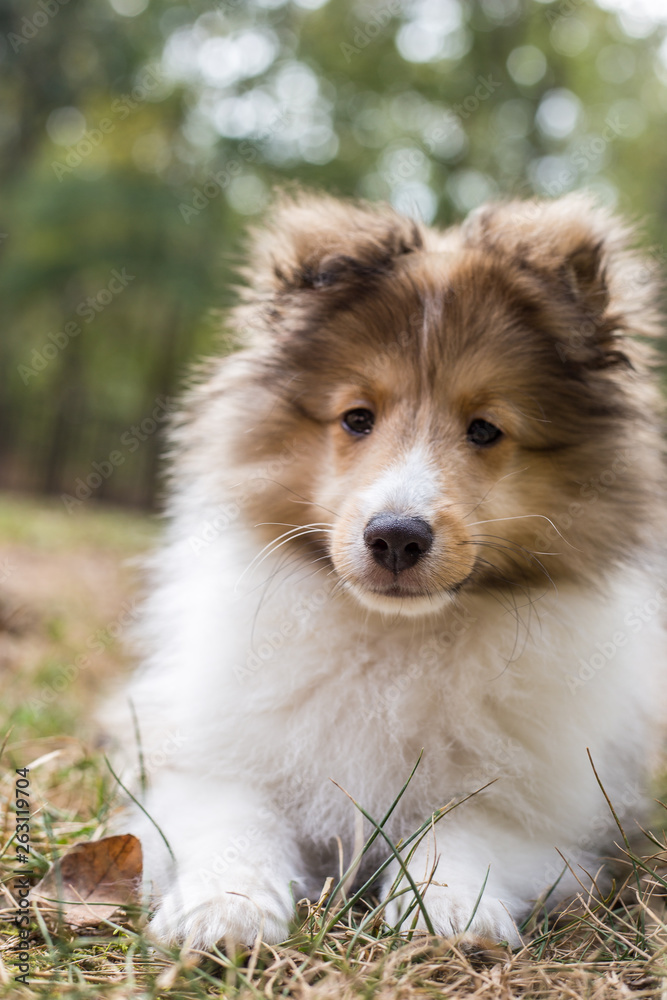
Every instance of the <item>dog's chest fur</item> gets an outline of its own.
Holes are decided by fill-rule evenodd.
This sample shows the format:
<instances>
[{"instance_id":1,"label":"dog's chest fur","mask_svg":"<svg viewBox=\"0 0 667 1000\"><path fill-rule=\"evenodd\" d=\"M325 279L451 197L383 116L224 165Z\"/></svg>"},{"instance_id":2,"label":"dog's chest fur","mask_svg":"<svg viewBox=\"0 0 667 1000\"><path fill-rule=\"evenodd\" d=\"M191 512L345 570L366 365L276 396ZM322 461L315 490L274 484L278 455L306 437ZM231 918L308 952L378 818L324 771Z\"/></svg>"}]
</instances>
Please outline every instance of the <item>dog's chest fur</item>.
<instances>
[{"instance_id":1,"label":"dog's chest fur","mask_svg":"<svg viewBox=\"0 0 667 1000\"><path fill-rule=\"evenodd\" d=\"M141 705L142 716L154 719L143 736L148 757L172 726L180 732L185 750L173 766L199 759L203 774L247 780L262 788L304 840L327 845L340 835L349 860L355 825L355 806L334 781L378 820L383 816L423 751L421 762L387 828L393 839L409 834L437 808L489 785L458 810L485 808L490 814L511 812L521 818L527 833L552 826L554 839L562 839L599 794L585 752L589 747L611 794L623 795L636 762L650 752L643 735L656 727L644 725L657 703L652 664L662 640L658 619L647 621L636 633L622 622L651 595L651 584L641 578L616 580L603 595L565 587L513 602L510 595L462 595L450 611L431 620L373 620L343 595L299 571L263 600L258 613L255 581L238 592L238 566L244 564L238 541L220 539L198 562L184 561L179 586L189 588L194 604L182 618L169 614L166 594L154 603L152 627L173 635L174 672L162 659L165 709ZM627 642L581 683L582 668L617 629L626 628ZM625 760L608 760L606 734L627 728ZM191 671L179 698L167 686L184 683L178 652L187 646ZM174 550L162 558L179 558ZM141 703L140 683L134 697Z\"/></svg>"}]
</instances>

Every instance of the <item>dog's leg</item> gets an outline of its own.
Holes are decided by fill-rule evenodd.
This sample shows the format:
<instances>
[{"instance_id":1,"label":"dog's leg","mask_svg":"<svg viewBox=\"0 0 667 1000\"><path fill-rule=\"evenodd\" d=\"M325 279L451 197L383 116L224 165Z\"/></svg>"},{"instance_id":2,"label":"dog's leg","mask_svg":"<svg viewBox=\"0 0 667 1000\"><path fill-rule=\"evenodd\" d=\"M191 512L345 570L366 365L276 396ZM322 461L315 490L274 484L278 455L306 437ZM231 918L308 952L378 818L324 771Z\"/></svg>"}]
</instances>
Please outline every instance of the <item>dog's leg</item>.
<instances>
[{"instance_id":1,"label":"dog's leg","mask_svg":"<svg viewBox=\"0 0 667 1000\"><path fill-rule=\"evenodd\" d=\"M409 863L408 870L423 899L434 933L449 937L462 935L469 941L481 938L496 941L506 941L514 948L521 943L518 925L531 906L525 902L534 894L534 879L546 870L549 851L546 845L526 844L527 838L519 831L499 830L494 827L484 829L481 825L475 829L443 831L436 828L420 843ZM407 912L416 899L405 874L400 877L399 863L393 862L382 886L382 895L388 900L384 916L388 924L407 930L414 924L423 931L429 928L423 912L417 905Z\"/></svg>"},{"instance_id":2,"label":"dog's leg","mask_svg":"<svg viewBox=\"0 0 667 1000\"><path fill-rule=\"evenodd\" d=\"M250 946L260 934L270 944L285 939L294 907L292 884L300 875L299 853L290 834L287 820L268 807L258 794L244 786L172 775L164 778L148 797L147 808L154 823L141 819L134 826L144 845L144 879L157 906L149 929L161 941L206 948L220 941L230 940Z\"/></svg>"}]
</instances>

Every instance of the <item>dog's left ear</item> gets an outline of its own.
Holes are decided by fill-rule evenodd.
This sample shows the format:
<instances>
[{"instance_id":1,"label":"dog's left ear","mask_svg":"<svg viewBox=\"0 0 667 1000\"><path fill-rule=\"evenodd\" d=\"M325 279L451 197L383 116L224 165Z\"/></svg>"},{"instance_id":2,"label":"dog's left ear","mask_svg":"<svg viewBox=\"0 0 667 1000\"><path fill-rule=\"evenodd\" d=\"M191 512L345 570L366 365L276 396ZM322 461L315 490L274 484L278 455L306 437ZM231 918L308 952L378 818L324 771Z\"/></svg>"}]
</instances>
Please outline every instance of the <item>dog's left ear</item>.
<instances>
[{"instance_id":1,"label":"dog's left ear","mask_svg":"<svg viewBox=\"0 0 667 1000\"><path fill-rule=\"evenodd\" d=\"M351 287L368 286L375 278L392 270L398 257L421 249L423 242L422 231L418 224L399 215L388 206L352 203L325 196L301 193L297 195L282 195L275 202L265 227L252 232L248 266L242 272L253 291L281 296L305 290L344 290Z\"/></svg>"},{"instance_id":2,"label":"dog's left ear","mask_svg":"<svg viewBox=\"0 0 667 1000\"><path fill-rule=\"evenodd\" d=\"M486 206L472 213L462 226L465 245L494 252L541 280L554 297L554 316L571 328L565 332L570 343L581 346L581 361L598 365L626 359L621 346L622 339L629 335L657 336L662 332L655 306L658 290L656 261L648 262L633 249L635 231L584 194L578 193L550 201L515 202Z\"/></svg>"}]
</instances>

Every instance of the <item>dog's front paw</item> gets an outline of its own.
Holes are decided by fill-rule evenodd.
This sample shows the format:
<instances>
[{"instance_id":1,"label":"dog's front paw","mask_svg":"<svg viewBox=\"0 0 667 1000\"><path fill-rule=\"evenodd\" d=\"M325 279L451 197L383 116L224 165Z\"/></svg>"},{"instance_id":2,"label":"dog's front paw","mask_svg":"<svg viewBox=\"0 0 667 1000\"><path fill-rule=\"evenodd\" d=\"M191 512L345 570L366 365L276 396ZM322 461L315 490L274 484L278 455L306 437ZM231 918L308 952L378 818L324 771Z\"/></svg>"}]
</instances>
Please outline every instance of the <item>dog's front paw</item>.
<instances>
[{"instance_id":1,"label":"dog's front paw","mask_svg":"<svg viewBox=\"0 0 667 1000\"><path fill-rule=\"evenodd\" d=\"M482 939L497 942L506 941L512 947L519 947L521 941L516 925L505 903L498 898L484 894L477 905L479 892L459 885L447 885L431 883L423 894L424 904L434 930L437 934L447 938L454 937L467 944L473 944ZM405 893L388 902L385 911L385 920L391 927L398 924L413 900L412 893ZM417 912L416 929L427 931L428 927L421 908L411 912L400 925L404 931L413 926L415 914Z\"/></svg>"},{"instance_id":2,"label":"dog's front paw","mask_svg":"<svg viewBox=\"0 0 667 1000\"><path fill-rule=\"evenodd\" d=\"M288 935L290 912L278 896L267 889L251 887L247 893L218 886L214 888L188 884L181 881L162 897L148 929L157 940L170 945L183 944L195 949L207 949L219 942L232 941L243 946L251 946L259 936L268 943L275 944L284 940Z\"/></svg>"}]
</instances>

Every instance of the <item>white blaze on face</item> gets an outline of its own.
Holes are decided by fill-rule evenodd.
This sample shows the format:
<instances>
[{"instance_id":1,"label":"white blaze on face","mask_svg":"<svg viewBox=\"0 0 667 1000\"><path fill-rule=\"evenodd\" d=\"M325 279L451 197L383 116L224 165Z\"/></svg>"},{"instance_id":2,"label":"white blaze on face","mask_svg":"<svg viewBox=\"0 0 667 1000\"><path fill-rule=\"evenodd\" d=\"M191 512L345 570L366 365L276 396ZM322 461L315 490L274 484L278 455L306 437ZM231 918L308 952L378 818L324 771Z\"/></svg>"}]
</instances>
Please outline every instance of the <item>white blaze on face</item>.
<instances>
[{"instance_id":1,"label":"white blaze on face","mask_svg":"<svg viewBox=\"0 0 667 1000\"><path fill-rule=\"evenodd\" d=\"M385 511L401 515L420 517L429 522L439 495L441 495L440 470L424 446L416 446L398 456L359 497L359 508L365 524L372 517Z\"/></svg>"},{"instance_id":2,"label":"white blaze on face","mask_svg":"<svg viewBox=\"0 0 667 1000\"><path fill-rule=\"evenodd\" d=\"M453 588L468 575L472 567L473 552L471 548L463 545L465 530L463 523L449 508L446 493L446 475L434 447L421 443L408 446L397 446L394 456L388 456L371 471L367 470L370 481L357 492L348 494L333 532L331 550L334 565L346 587L366 607L383 612L408 616L437 613L438 609L455 599ZM366 543L365 531L370 521L379 515L393 515L425 521L432 533L432 542L424 556L392 576L384 562Z\"/></svg>"}]
</instances>

